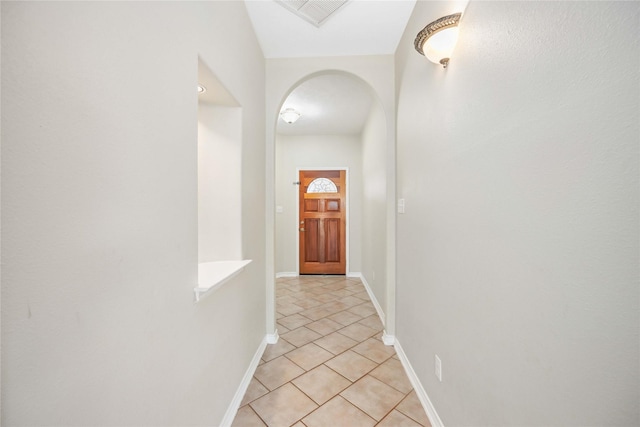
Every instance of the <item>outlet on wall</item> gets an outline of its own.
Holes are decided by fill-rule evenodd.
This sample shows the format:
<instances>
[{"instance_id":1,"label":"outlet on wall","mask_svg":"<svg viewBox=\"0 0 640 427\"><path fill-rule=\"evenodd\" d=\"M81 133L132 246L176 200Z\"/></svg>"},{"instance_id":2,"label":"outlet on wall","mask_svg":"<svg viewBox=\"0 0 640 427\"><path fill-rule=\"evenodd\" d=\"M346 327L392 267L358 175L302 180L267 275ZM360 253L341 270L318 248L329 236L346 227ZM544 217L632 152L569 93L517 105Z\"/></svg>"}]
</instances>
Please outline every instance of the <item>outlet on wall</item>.
<instances>
[{"instance_id":1,"label":"outlet on wall","mask_svg":"<svg viewBox=\"0 0 640 427\"><path fill-rule=\"evenodd\" d=\"M439 359L438 355L435 355L435 374L441 383L442 381L442 367L440 357Z\"/></svg>"}]
</instances>

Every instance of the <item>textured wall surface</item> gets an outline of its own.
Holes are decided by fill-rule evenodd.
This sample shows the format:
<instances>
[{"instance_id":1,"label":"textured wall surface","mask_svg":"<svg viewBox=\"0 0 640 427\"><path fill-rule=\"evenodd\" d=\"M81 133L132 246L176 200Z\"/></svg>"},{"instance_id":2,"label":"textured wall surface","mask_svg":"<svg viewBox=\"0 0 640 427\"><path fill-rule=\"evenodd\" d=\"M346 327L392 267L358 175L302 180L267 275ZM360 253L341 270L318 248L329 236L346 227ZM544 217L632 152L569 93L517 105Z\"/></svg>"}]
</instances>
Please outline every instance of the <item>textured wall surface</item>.
<instances>
[{"instance_id":1,"label":"textured wall surface","mask_svg":"<svg viewBox=\"0 0 640 427\"><path fill-rule=\"evenodd\" d=\"M242 108L206 104L199 101L198 110L198 262L205 262L242 259L242 158L242 133Z\"/></svg>"},{"instance_id":2,"label":"textured wall surface","mask_svg":"<svg viewBox=\"0 0 640 427\"><path fill-rule=\"evenodd\" d=\"M470 2L461 24L459 42L446 71L413 51L413 37L433 16L434 3L419 1L398 51L398 194L406 199L406 214L398 218L398 337L445 425L639 425L639 202L639 4L635 2ZM443 381L439 383L434 374L434 353L442 359Z\"/></svg>"},{"instance_id":3,"label":"textured wall surface","mask_svg":"<svg viewBox=\"0 0 640 427\"><path fill-rule=\"evenodd\" d=\"M386 260L387 255L386 251L387 245L386 227L387 182L388 173L386 168L387 154L385 137L387 124L384 115L384 110L379 102L373 102L369 117L362 134L362 186L363 190L362 223L362 273L386 316L387 310L387 284L386 275L387 271Z\"/></svg>"},{"instance_id":4,"label":"textured wall surface","mask_svg":"<svg viewBox=\"0 0 640 427\"><path fill-rule=\"evenodd\" d=\"M2 425L218 425L265 333L264 240L264 60L241 2L14 2L2 2ZM195 306L192 291L197 279L197 98L195 89L199 55L242 106L243 256L254 260L241 275Z\"/></svg>"}]
</instances>

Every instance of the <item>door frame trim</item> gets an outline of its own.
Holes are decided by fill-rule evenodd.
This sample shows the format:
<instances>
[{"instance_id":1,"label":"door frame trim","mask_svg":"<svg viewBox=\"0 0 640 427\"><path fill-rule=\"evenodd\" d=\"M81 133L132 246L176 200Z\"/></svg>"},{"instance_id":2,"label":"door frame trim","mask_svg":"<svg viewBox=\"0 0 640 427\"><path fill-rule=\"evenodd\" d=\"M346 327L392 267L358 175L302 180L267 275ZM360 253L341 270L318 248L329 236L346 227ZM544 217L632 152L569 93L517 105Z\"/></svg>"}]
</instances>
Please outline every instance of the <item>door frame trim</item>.
<instances>
[{"instance_id":1,"label":"door frame trim","mask_svg":"<svg viewBox=\"0 0 640 427\"><path fill-rule=\"evenodd\" d=\"M316 170L320 171L327 170L341 170L345 171L346 199L346 210L345 215L346 219L345 236L345 255L346 259L345 272L345 276L348 276L350 272L350 229L351 220L350 215L350 179L349 168L344 166L334 167L327 167L310 166L306 167L296 167L296 180L298 180L301 171L311 171ZM300 223L300 196L299 189L296 189L296 234L296 273L300 276L300 238L298 230Z\"/></svg>"}]
</instances>

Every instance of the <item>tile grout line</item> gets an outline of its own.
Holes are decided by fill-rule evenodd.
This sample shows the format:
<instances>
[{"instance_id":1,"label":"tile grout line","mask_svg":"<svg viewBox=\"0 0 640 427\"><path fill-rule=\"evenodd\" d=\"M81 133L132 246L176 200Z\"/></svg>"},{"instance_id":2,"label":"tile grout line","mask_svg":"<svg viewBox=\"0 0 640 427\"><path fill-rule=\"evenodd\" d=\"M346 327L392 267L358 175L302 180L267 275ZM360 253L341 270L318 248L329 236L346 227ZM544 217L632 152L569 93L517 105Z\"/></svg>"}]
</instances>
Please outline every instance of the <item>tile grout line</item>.
<instances>
[{"instance_id":1,"label":"tile grout line","mask_svg":"<svg viewBox=\"0 0 640 427\"><path fill-rule=\"evenodd\" d=\"M286 334L303 328L319 337L298 345L293 344L285 338L281 338L291 349L268 360L261 358L262 364L267 364L282 358L303 371L272 390L265 386L258 378L253 376L257 383L265 389L266 393L246 403L245 406L249 406L251 410L263 422L268 426L267 421L251 405L258 400L265 397L289 384L316 406L312 411L302 415L290 425L299 423L306 426L302 420L324 407L330 401L339 397L353 407L364 414L377 425L387 417L395 410L404 416L421 425L417 420L397 408L405 401L414 390L412 386L407 393L381 379L371 373L386 364L397 355L395 351L391 354L385 353L375 353L376 342L383 343L377 335L383 333L374 322L374 320L368 320L368 324L362 322L374 316L376 312L367 313L371 307L372 302L368 294L366 300L355 295L363 292L363 285L361 280L352 280L346 279L341 276L336 276L326 284L319 280L310 282L314 284L313 288L325 291L314 295L329 295L333 298L324 302L315 299L311 296L309 290L301 289L310 283L299 278L283 279L277 279L281 283L276 283L276 295L281 287L288 292L282 298L291 297L287 303L283 303L282 309L287 311L286 305L302 309L285 316L282 312L276 311L281 317L276 319L278 326L287 329ZM347 390L360 381L368 377L380 383L399 393L403 397L378 420L371 415L365 410L342 395ZM301 388L293 382L322 366L348 383L348 385L340 389L323 403L320 404ZM351 352L374 365L353 381L326 364L347 353ZM319 347L330 355L330 358L307 369L299 364L304 362L306 356L302 352L298 363L291 358L290 354L311 344ZM356 343L336 353L316 342L333 334L337 334ZM322 321L327 319L340 327L327 333L323 333L306 326ZM281 320L293 316L298 316L309 321L293 329L289 329ZM336 312L332 312L328 306L339 303L347 305L341 301L347 298L360 300L361 302L354 305L348 305ZM330 318L344 313L357 317L357 319L346 324ZM322 313L323 308L330 312L314 320L302 313L318 309L318 314ZM373 334L366 336L362 339L354 339L352 336L357 336L357 331L362 331L362 328L368 328L374 330ZM320 304L306 308L296 304L309 299L313 299ZM345 329L357 324L361 328L351 332L351 336L344 334ZM368 347L364 347L358 352L355 348L371 341ZM358 307L364 307L358 312L350 311ZM389 371L382 370L382 375L390 375ZM295 296L293 295L305 292L306 296ZM388 369L396 369L388 365ZM336 289L324 288L328 286ZM342 295L333 294L333 292L338 293ZM330 329L333 326L326 326ZM306 360L315 360L311 358Z\"/></svg>"}]
</instances>

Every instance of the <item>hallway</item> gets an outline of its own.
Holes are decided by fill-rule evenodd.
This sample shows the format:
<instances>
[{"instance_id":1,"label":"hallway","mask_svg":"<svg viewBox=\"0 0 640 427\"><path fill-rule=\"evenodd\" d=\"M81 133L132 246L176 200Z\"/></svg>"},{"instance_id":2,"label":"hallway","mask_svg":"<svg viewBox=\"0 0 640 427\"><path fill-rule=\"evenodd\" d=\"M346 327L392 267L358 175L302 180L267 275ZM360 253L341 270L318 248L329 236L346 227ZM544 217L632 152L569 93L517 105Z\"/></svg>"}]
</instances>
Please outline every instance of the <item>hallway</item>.
<instances>
[{"instance_id":1,"label":"hallway","mask_svg":"<svg viewBox=\"0 0 640 427\"><path fill-rule=\"evenodd\" d=\"M235 427L258 426L293 426L300 427L343 426L431 426L393 348L384 345L380 339L383 327L364 287L359 279L339 276L301 276L278 279L276 284L277 320L280 338L277 344L268 346L249 386L233 424Z\"/></svg>"}]
</instances>

